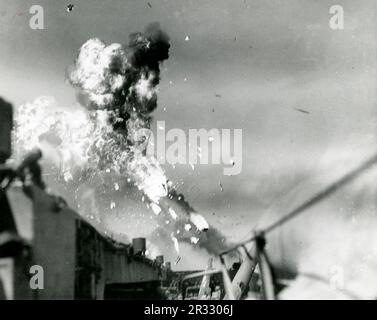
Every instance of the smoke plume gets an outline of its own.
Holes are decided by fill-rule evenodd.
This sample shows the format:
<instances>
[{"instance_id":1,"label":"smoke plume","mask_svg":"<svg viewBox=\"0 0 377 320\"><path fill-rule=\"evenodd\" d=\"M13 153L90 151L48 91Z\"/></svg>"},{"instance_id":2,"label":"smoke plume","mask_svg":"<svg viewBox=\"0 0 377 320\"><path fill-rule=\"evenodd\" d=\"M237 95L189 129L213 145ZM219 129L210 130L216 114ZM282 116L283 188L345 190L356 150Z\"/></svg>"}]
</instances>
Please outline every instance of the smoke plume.
<instances>
[{"instance_id":1,"label":"smoke plume","mask_svg":"<svg viewBox=\"0 0 377 320\"><path fill-rule=\"evenodd\" d=\"M175 189L174 183L168 180L163 169L155 157L145 154L150 131L151 113L157 108L157 89L160 79L160 64L169 57L169 38L165 32L161 30L157 22L148 26L143 33L131 33L127 46L114 43L109 45L98 39L90 39L80 48L76 61L68 70L68 80L77 91L78 105L72 110L56 107L51 99L44 97L20 106L17 111L15 136L16 144L26 149L36 146L41 147L59 170L61 175L58 179L65 184L67 193L74 193L73 199L79 204L78 211L89 211L90 218L100 223L100 218L94 213L121 210L127 209L127 201L119 201L119 194L123 191L123 199L131 193L131 188L137 188L146 207L157 216L156 228L164 228L179 254L178 242L185 242L214 254L224 249L226 245L222 236L218 231L210 229L205 219L192 208Z\"/></svg>"}]
</instances>

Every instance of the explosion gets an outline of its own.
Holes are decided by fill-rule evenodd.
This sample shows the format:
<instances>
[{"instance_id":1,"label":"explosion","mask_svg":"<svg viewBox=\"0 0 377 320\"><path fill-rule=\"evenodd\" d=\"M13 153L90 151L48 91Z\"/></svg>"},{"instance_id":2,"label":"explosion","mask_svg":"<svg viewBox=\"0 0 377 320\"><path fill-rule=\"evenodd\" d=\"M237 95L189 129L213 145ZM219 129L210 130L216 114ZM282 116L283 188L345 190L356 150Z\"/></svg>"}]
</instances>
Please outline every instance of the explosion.
<instances>
[{"instance_id":1,"label":"explosion","mask_svg":"<svg viewBox=\"0 0 377 320\"><path fill-rule=\"evenodd\" d=\"M206 249L210 254L215 254L225 248L224 237L217 231L210 228L204 218L194 210L174 188L173 183L168 180L163 169L155 157L146 154L146 148L149 137L152 110L157 108L157 89L160 79L160 64L169 57L169 38L156 22L148 26L144 33L131 33L128 45L114 44L107 45L99 39L91 39L82 45L74 65L68 70L68 80L77 91L77 97L81 106L76 106L73 110L55 107L52 100L45 97L38 99L33 103L27 103L19 107L16 114L15 145L19 147L20 152L39 146L58 168L65 182L76 184L75 193L78 189L77 185L96 179L103 179L103 173L111 173L120 179L115 182L115 190L119 192L121 181L126 181L136 187L144 195L142 199L156 215L158 220L157 229L162 229L171 240L178 255L179 251L178 241L190 243L195 246ZM111 199L110 210L117 206ZM91 199L91 207L95 207L95 199Z\"/></svg>"}]
</instances>

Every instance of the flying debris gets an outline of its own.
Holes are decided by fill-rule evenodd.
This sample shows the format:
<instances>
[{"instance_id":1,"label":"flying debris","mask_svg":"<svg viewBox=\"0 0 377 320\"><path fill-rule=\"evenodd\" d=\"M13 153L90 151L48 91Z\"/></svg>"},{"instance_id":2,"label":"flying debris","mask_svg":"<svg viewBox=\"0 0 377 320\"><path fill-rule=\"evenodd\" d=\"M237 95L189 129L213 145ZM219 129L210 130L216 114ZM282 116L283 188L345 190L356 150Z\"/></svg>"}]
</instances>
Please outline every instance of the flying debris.
<instances>
[{"instance_id":1,"label":"flying debris","mask_svg":"<svg viewBox=\"0 0 377 320\"><path fill-rule=\"evenodd\" d=\"M185 40L186 42L190 40L190 36L187 35L185 38Z\"/></svg>"},{"instance_id":2,"label":"flying debris","mask_svg":"<svg viewBox=\"0 0 377 320\"><path fill-rule=\"evenodd\" d=\"M297 111L305 114L310 114L310 112L306 110L298 108L293 108Z\"/></svg>"},{"instance_id":3,"label":"flying debris","mask_svg":"<svg viewBox=\"0 0 377 320\"><path fill-rule=\"evenodd\" d=\"M224 191L223 186L221 182L221 180L219 180L219 184L221 192L223 192Z\"/></svg>"},{"instance_id":4,"label":"flying debris","mask_svg":"<svg viewBox=\"0 0 377 320\"><path fill-rule=\"evenodd\" d=\"M151 9L152 7L152 6L150 2L148 2L147 4Z\"/></svg>"},{"instance_id":5,"label":"flying debris","mask_svg":"<svg viewBox=\"0 0 377 320\"><path fill-rule=\"evenodd\" d=\"M74 7L74 5L73 4L69 4L68 6L67 4L67 12L72 12Z\"/></svg>"},{"instance_id":6,"label":"flying debris","mask_svg":"<svg viewBox=\"0 0 377 320\"><path fill-rule=\"evenodd\" d=\"M159 215L162 210L157 204L152 202L150 206L151 206L152 211L157 215Z\"/></svg>"},{"instance_id":7,"label":"flying debris","mask_svg":"<svg viewBox=\"0 0 377 320\"><path fill-rule=\"evenodd\" d=\"M169 212L173 219L176 220L177 220L178 217L174 209L170 208L169 207Z\"/></svg>"},{"instance_id":8,"label":"flying debris","mask_svg":"<svg viewBox=\"0 0 377 320\"><path fill-rule=\"evenodd\" d=\"M198 243L200 239L196 237L191 237L190 240L192 244L197 244Z\"/></svg>"},{"instance_id":9,"label":"flying debris","mask_svg":"<svg viewBox=\"0 0 377 320\"><path fill-rule=\"evenodd\" d=\"M180 252L178 239L174 236L172 235L171 237L173 241L176 252L179 254L179 252Z\"/></svg>"},{"instance_id":10,"label":"flying debris","mask_svg":"<svg viewBox=\"0 0 377 320\"><path fill-rule=\"evenodd\" d=\"M215 97L219 98L223 97L221 95L216 93L215 96Z\"/></svg>"},{"instance_id":11,"label":"flying debris","mask_svg":"<svg viewBox=\"0 0 377 320\"><path fill-rule=\"evenodd\" d=\"M190 215L190 220L196 227L199 231L207 231L209 230L209 226L207 222L204 218L204 217L199 214L193 213L193 211Z\"/></svg>"}]
</instances>

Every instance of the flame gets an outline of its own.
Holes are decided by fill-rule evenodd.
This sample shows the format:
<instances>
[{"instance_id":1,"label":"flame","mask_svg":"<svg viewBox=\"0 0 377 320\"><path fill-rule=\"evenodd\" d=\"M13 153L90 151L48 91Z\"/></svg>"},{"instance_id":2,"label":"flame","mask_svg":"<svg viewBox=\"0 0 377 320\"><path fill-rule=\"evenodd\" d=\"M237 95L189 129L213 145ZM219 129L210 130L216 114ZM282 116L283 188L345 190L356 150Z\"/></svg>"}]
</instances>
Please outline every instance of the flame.
<instances>
[{"instance_id":1,"label":"flame","mask_svg":"<svg viewBox=\"0 0 377 320\"><path fill-rule=\"evenodd\" d=\"M157 107L157 94L160 72L160 63L167 59L170 45L168 36L159 28L158 24L150 24L143 33L130 34L130 43L126 46L115 43L108 45L96 38L90 39L82 45L77 58L68 75L68 80L78 91L78 96L81 105L76 105L70 108L58 108L52 98L42 97L31 103L25 103L18 108L16 115L16 125L14 138L19 156L26 150L36 147L41 148L45 156L59 169L58 174L67 183L82 184L86 181L103 179L101 172L115 174L119 179L115 185L115 190L120 191L119 183L123 180L136 186L147 198L142 200L158 217L171 237L177 253L179 253L178 239L209 249L212 254L217 246L213 243L222 237L215 231L202 241L196 240L196 235L208 230L208 224L202 216L196 213L181 196L176 193L171 182L167 178L157 159L146 153L152 111ZM115 211L119 206L111 199L107 199L105 207ZM91 206L96 208L95 193L91 193ZM186 224L190 224L190 231L181 227ZM111 187L113 192L114 180Z\"/></svg>"},{"instance_id":2,"label":"flame","mask_svg":"<svg viewBox=\"0 0 377 320\"><path fill-rule=\"evenodd\" d=\"M16 124L14 138L17 147L16 154L22 155L24 151L31 150L34 146L46 151L46 154L60 170L60 174L66 181L76 178L86 172L92 177L100 170L110 170L128 178L153 202L158 203L159 199L166 196L168 192L168 186L167 179L163 170L155 158L143 154L143 150L139 150L137 146L128 146L123 135L115 131L109 123L111 112L104 110L89 111L78 106L75 110L70 111L54 107L54 100L47 97L41 97L32 102L20 106L16 113ZM55 154L50 153L52 148Z\"/></svg>"}]
</instances>

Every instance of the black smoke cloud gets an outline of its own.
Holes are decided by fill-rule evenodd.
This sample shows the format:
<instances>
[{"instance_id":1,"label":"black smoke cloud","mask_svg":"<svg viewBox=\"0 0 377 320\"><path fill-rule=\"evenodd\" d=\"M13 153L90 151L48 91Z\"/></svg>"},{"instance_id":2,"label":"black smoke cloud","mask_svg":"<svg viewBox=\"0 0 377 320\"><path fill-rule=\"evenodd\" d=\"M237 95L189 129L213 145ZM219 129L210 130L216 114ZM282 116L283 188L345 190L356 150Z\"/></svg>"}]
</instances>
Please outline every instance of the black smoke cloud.
<instances>
[{"instance_id":1,"label":"black smoke cloud","mask_svg":"<svg viewBox=\"0 0 377 320\"><path fill-rule=\"evenodd\" d=\"M78 57L68 73L68 80L78 91L78 101L89 109L103 109L111 111L110 120L115 130L127 130L127 120L132 117L144 119L145 127L149 127L150 113L157 108L157 97L156 88L160 80L160 64L169 57L169 37L160 27L159 23L150 23L144 31L130 34L128 45L113 44L107 45L99 39L90 39L81 47Z\"/></svg>"}]
</instances>

